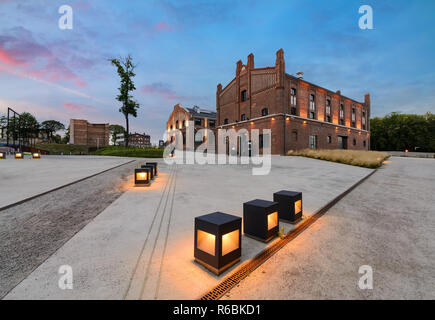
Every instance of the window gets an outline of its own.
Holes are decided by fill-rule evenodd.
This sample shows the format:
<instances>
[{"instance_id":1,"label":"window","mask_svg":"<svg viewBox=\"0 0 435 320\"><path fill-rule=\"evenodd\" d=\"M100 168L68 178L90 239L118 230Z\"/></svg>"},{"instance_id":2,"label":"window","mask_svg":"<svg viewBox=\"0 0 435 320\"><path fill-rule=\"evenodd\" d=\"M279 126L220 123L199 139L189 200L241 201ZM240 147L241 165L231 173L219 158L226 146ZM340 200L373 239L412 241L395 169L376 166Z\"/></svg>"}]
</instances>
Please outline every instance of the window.
<instances>
[{"instance_id":1,"label":"window","mask_svg":"<svg viewBox=\"0 0 435 320\"><path fill-rule=\"evenodd\" d=\"M355 108L352 108L351 121L351 126L353 127L357 126L355 124L356 119Z\"/></svg>"},{"instance_id":2,"label":"window","mask_svg":"<svg viewBox=\"0 0 435 320\"><path fill-rule=\"evenodd\" d=\"M247 100L247 91L245 90L244 89L241 93L241 101L243 102Z\"/></svg>"},{"instance_id":3,"label":"window","mask_svg":"<svg viewBox=\"0 0 435 320\"><path fill-rule=\"evenodd\" d=\"M175 128L178 128L179 126L179 122L177 119L175 126Z\"/></svg>"},{"instance_id":4,"label":"window","mask_svg":"<svg viewBox=\"0 0 435 320\"><path fill-rule=\"evenodd\" d=\"M366 147L366 141L364 139L363 143L363 146Z\"/></svg>"},{"instance_id":5,"label":"window","mask_svg":"<svg viewBox=\"0 0 435 320\"><path fill-rule=\"evenodd\" d=\"M224 120L224 124L228 124L228 119L226 117Z\"/></svg>"},{"instance_id":6,"label":"window","mask_svg":"<svg viewBox=\"0 0 435 320\"><path fill-rule=\"evenodd\" d=\"M247 115L243 114L241 116L241 121L245 121L246 120L246 116Z\"/></svg>"},{"instance_id":7,"label":"window","mask_svg":"<svg viewBox=\"0 0 435 320\"><path fill-rule=\"evenodd\" d=\"M340 109L339 113L340 123L342 125L344 125L344 105L342 104L340 104Z\"/></svg>"},{"instance_id":8,"label":"window","mask_svg":"<svg viewBox=\"0 0 435 320\"><path fill-rule=\"evenodd\" d=\"M215 127L215 120L208 120L208 123L209 127Z\"/></svg>"},{"instance_id":9,"label":"window","mask_svg":"<svg viewBox=\"0 0 435 320\"><path fill-rule=\"evenodd\" d=\"M297 115L297 108L295 107L291 107L290 111L291 115Z\"/></svg>"},{"instance_id":10,"label":"window","mask_svg":"<svg viewBox=\"0 0 435 320\"><path fill-rule=\"evenodd\" d=\"M170 127L171 131L173 129L173 125L171 125Z\"/></svg>"},{"instance_id":11,"label":"window","mask_svg":"<svg viewBox=\"0 0 435 320\"><path fill-rule=\"evenodd\" d=\"M365 112L362 112L362 129L365 130L366 128L366 121Z\"/></svg>"},{"instance_id":12,"label":"window","mask_svg":"<svg viewBox=\"0 0 435 320\"><path fill-rule=\"evenodd\" d=\"M310 111L315 111L315 97L312 93L310 96Z\"/></svg>"},{"instance_id":13,"label":"window","mask_svg":"<svg viewBox=\"0 0 435 320\"><path fill-rule=\"evenodd\" d=\"M260 134L259 137L259 147L260 149L263 148L263 142L264 138L263 134Z\"/></svg>"},{"instance_id":14,"label":"window","mask_svg":"<svg viewBox=\"0 0 435 320\"><path fill-rule=\"evenodd\" d=\"M291 87L290 94L290 104L292 105L296 105L297 101L296 94L296 89L292 88Z\"/></svg>"},{"instance_id":15,"label":"window","mask_svg":"<svg viewBox=\"0 0 435 320\"><path fill-rule=\"evenodd\" d=\"M327 142L329 145L332 141L332 137L331 136L327 136Z\"/></svg>"},{"instance_id":16,"label":"window","mask_svg":"<svg viewBox=\"0 0 435 320\"><path fill-rule=\"evenodd\" d=\"M354 137L353 142L353 146L357 145L356 144L356 139Z\"/></svg>"},{"instance_id":17,"label":"window","mask_svg":"<svg viewBox=\"0 0 435 320\"><path fill-rule=\"evenodd\" d=\"M298 134L297 130L293 130L292 133L292 140L297 141L298 139Z\"/></svg>"},{"instance_id":18,"label":"window","mask_svg":"<svg viewBox=\"0 0 435 320\"><path fill-rule=\"evenodd\" d=\"M328 115L327 114L326 119L325 121L330 123L331 121L331 117L332 116Z\"/></svg>"},{"instance_id":19,"label":"window","mask_svg":"<svg viewBox=\"0 0 435 320\"><path fill-rule=\"evenodd\" d=\"M313 149L317 149L317 136L315 135L310 135L309 138L309 148Z\"/></svg>"},{"instance_id":20,"label":"window","mask_svg":"<svg viewBox=\"0 0 435 320\"><path fill-rule=\"evenodd\" d=\"M194 124L197 126L201 126L202 122L201 119L197 118L194 119Z\"/></svg>"},{"instance_id":21,"label":"window","mask_svg":"<svg viewBox=\"0 0 435 320\"><path fill-rule=\"evenodd\" d=\"M265 108L264 109L263 108L261 112L262 116L264 116L268 115L268 110L269 109Z\"/></svg>"},{"instance_id":22,"label":"window","mask_svg":"<svg viewBox=\"0 0 435 320\"><path fill-rule=\"evenodd\" d=\"M328 115L332 114L331 113L331 100L329 99L327 99L326 102L325 114ZM328 122L330 122L329 120Z\"/></svg>"},{"instance_id":23,"label":"window","mask_svg":"<svg viewBox=\"0 0 435 320\"><path fill-rule=\"evenodd\" d=\"M316 113L315 100L315 96L312 94L310 94L310 99L309 112L309 118L311 119L315 119L316 117Z\"/></svg>"}]
</instances>

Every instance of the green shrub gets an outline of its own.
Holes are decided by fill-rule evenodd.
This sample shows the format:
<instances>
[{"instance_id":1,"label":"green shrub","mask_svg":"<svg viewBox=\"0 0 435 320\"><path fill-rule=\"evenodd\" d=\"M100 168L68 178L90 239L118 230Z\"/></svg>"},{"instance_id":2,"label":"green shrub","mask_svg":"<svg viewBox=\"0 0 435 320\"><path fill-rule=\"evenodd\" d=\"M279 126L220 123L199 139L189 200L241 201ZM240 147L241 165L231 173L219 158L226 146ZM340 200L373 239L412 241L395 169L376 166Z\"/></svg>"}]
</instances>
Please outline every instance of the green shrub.
<instances>
[{"instance_id":1,"label":"green shrub","mask_svg":"<svg viewBox=\"0 0 435 320\"><path fill-rule=\"evenodd\" d=\"M127 157L148 158L163 158L163 148L148 148L130 147L126 148L121 146L109 146L99 149L91 154L94 154L92 155L111 156Z\"/></svg>"}]
</instances>

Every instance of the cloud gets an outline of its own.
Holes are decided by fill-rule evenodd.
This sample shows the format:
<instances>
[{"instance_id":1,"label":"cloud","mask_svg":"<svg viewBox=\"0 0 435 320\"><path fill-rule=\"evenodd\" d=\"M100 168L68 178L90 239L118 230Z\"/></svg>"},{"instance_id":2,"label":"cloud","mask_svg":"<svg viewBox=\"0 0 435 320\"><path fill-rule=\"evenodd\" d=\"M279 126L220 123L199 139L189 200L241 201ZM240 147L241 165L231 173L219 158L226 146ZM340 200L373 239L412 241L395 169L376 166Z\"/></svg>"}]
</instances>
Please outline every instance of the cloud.
<instances>
[{"instance_id":1,"label":"cloud","mask_svg":"<svg viewBox=\"0 0 435 320\"><path fill-rule=\"evenodd\" d=\"M139 92L145 95L153 95L161 97L167 101L170 101L181 100L185 98L184 96L178 95L175 91L171 89L169 85L164 83L158 82L160 83L154 83L147 85L142 86L139 90Z\"/></svg>"},{"instance_id":2,"label":"cloud","mask_svg":"<svg viewBox=\"0 0 435 320\"><path fill-rule=\"evenodd\" d=\"M63 103L63 107L69 111L72 112L92 111L97 111L97 109L96 107L91 105L82 104L67 102L65 103Z\"/></svg>"},{"instance_id":3,"label":"cloud","mask_svg":"<svg viewBox=\"0 0 435 320\"><path fill-rule=\"evenodd\" d=\"M38 43L34 38L30 31L22 27L17 27L8 30L5 34L0 34L0 61L3 65L2 71L13 73L17 75L27 75L37 79L56 83L60 82L69 83L81 88L86 87L86 81L68 67L66 62L59 56L54 54L53 49L49 46ZM89 62L82 58L73 55L73 64L76 66L83 65L89 67ZM8 67L15 68L10 72Z\"/></svg>"},{"instance_id":4,"label":"cloud","mask_svg":"<svg viewBox=\"0 0 435 320\"><path fill-rule=\"evenodd\" d=\"M164 21L161 21L161 22L155 25L153 29L156 31L172 31L173 29L173 27Z\"/></svg>"}]
</instances>

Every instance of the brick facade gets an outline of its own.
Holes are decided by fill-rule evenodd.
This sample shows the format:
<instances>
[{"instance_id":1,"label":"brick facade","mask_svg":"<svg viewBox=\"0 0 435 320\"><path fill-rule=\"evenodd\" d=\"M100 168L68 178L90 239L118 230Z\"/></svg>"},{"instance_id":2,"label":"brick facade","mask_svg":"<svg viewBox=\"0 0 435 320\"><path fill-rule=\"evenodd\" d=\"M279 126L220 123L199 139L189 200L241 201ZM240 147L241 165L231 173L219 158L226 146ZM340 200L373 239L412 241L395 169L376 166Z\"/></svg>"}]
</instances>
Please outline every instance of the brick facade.
<instances>
[{"instance_id":1,"label":"brick facade","mask_svg":"<svg viewBox=\"0 0 435 320\"><path fill-rule=\"evenodd\" d=\"M103 147L109 145L109 124L91 124L86 120L70 119L70 144L82 145L86 145L92 147Z\"/></svg>"},{"instance_id":2,"label":"brick facade","mask_svg":"<svg viewBox=\"0 0 435 320\"><path fill-rule=\"evenodd\" d=\"M334 92L308 82L302 79L285 73L284 51L281 49L276 52L276 62L274 67L255 68L253 53L248 56L247 64L243 65L242 61L237 61L235 78L223 88L221 84L217 85L216 102L218 128L228 128L233 127L237 130L254 128L259 129L272 129L272 154L284 154L289 150L308 148L311 140L315 139L317 143L315 147L321 149L331 149L344 148L356 150L369 150L369 143L370 95L366 94L363 102L359 102L341 95L340 91ZM341 105L344 111L343 118L339 118Z\"/></svg>"},{"instance_id":3,"label":"brick facade","mask_svg":"<svg viewBox=\"0 0 435 320\"><path fill-rule=\"evenodd\" d=\"M167 136L167 142L172 142L175 137L172 130L177 129L181 131L183 135L183 144L185 144L186 129L189 124L189 120L194 122L195 132L198 130L207 128L215 132L216 126L216 112L207 110L196 106L192 108L186 108L181 106L181 104L177 104L170 115L166 124ZM199 141L195 141L195 145L199 145L201 143Z\"/></svg>"}]
</instances>

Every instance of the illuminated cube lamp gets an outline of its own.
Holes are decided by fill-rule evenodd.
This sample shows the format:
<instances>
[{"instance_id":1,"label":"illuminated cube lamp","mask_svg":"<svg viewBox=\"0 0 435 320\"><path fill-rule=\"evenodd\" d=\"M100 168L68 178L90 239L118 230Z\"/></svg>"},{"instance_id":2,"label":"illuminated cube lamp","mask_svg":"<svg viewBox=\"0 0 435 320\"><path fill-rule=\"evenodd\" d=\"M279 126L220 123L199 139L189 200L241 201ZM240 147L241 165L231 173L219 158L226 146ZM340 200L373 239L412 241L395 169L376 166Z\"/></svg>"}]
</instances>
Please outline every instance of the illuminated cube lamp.
<instances>
[{"instance_id":1,"label":"illuminated cube lamp","mask_svg":"<svg viewBox=\"0 0 435 320\"><path fill-rule=\"evenodd\" d=\"M279 219L285 220L291 223L295 223L302 218L302 192L298 192L282 190L273 194L273 198L275 202L278 202L279 206L278 215L279 213Z\"/></svg>"},{"instance_id":2,"label":"illuminated cube lamp","mask_svg":"<svg viewBox=\"0 0 435 320\"><path fill-rule=\"evenodd\" d=\"M150 169L150 178L151 180L154 179L155 171L155 167L152 165L142 165L141 168L146 168Z\"/></svg>"},{"instance_id":3,"label":"illuminated cube lamp","mask_svg":"<svg viewBox=\"0 0 435 320\"><path fill-rule=\"evenodd\" d=\"M24 157L23 153L19 152L18 152L16 153L15 154L15 159L24 159Z\"/></svg>"},{"instance_id":4,"label":"illuminated cube lamp","mask_svg":"<svg viewBox=\"0 0 435 320\"><path fill-rule=\"evenodd\" d=\"M194 253L195 262L196 261L217 275L229 268L239 261L241 256L241 224L242 218L220 212L215 212L195 218Z\"/></svg>"},{"instance_id":5,"label":"illuminated cube lamp","mask_svg":"<svg viewBox=\"0 0 435 320\"><path fill-rule=\"evenodd\" d=\"M154 176L158 176L158 162L146 162L146 165L153 165L155 170L154 172Z\"/></svg>"},{"instance_id":6,"label":"illuminated cube lamp","mask_svg":"<svg viewBox=\"0 0 435 320\"><path fill-rule=\"evenodd\" d=\"M0 152L0 159L6 159L6 153L2 152Z\"/></svg>"},{"instance_id":7,"label":"illuminated cube lamp","mask_svg":"<svg viewBox=\"0 0 435 320\"><path fill-rule=\"evenodd\" d=\"M149 186L150 184L151 169L149 168L141 168L139 169L135 169L135 186Z\"/></svg>"},{"instance_id":8,"label":"illuminated cube lamp","mask_svg":"<svg viewBox=\"0 0 435 320\"><path fill-rule=\"evenodd\" d=\"M245 235L261 241L268 242L277 235L279 230L278 207L278 203L265 200L256 199L243 204L243 228Z\"/></svg>"},{"instance_id":9,"label":"illuminated cube lamp","mask_svg":"<svg viewBox=\"0 0 435 320\"><path fill-rule=\"evenodd\" d=\"M34 159L40 159L41 155L40 157L40 153L36 152L34 153L32 153L33 160Z\"/></svg>"}]
</instances>

